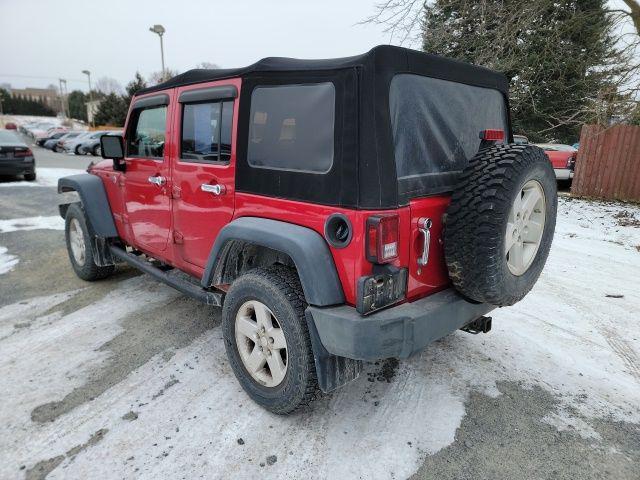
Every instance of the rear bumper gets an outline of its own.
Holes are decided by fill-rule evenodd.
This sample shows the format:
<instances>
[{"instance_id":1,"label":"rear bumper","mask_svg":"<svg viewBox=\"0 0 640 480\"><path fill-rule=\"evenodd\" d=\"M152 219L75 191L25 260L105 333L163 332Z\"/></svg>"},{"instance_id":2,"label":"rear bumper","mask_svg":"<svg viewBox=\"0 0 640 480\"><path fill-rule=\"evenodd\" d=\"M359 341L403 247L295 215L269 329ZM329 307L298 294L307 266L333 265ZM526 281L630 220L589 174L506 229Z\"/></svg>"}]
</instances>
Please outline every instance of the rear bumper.
<instances>
[{"instance_id":1,"label":"rear bumper","mask_svg":"<svg viewBox=\"0 0 640 480\"><path fill-rule=\"evenodd\" d=\"M313 320L321 342L326 350L333 355L367 361L385 358L406 358L418 352L431 343L461 328L497 307L492 305L469 302L452 288L413 302L393 307L365 316L360 315L354 308L345 305L325 308L309 306L307 310Z\"/></svg>"},{"instance_id":2,"label":"rear bumper","mask_svg":"<svg viewBox=\"0 0 640 480\"><path fill-rule=\"evenodd\" d=\"M564 168L565 169L554 169L555 174L557 180L568 180L573 178L574 174L572 170Z\"/></svg>"},{"instance_id":3,"label":"rear bumper","mask_svg":"<svg viewBox=\"0 0 640 480\"><path fill-rule=\"evenodd\" d=\"M33 173L35 170L35 163L33 160L25 162L21 159L16 161L10 160L0 160L0 175L19 175L27 173Z\"/></svg>"}]
</instances>

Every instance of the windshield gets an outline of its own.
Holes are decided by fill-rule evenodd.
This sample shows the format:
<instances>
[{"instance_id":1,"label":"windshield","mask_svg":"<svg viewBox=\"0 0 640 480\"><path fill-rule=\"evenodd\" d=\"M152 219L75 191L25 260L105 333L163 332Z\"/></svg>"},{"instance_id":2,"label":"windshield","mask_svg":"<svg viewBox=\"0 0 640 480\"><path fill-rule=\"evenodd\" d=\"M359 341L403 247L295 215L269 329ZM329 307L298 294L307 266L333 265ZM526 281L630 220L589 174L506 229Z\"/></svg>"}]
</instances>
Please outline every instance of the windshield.
<instances>
[{"instance_id":1,"label":"windshield","mask_svg":"<svg viewBox=\"0 0 640 480\"><path fill-rule=\"evenodd\" d=\"M398 74L393 78L390 88L390 108L397 176L400 184L400 193L416 195L442 192L452 188L457 175L478 151L480 146L479 132L486 129L502 129L508 139L509 129L505 99L501 91L412 74Z\"/></svg>"}]
</instances>

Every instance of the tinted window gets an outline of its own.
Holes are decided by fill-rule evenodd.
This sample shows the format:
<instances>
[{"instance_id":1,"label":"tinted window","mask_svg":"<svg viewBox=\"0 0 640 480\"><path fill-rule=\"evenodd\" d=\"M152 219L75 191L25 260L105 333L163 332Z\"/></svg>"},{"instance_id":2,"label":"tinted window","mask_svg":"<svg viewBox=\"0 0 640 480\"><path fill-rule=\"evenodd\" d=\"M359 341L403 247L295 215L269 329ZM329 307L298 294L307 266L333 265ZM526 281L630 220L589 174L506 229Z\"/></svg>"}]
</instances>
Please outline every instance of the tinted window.
<instances>
[{"instance_id":1,"label":"tinted window","mask_svg":"<svg viewBox=\"0 0 640 480\"><path fill-rule=\"evenodd\" d=\"M183 117L181 147L181 158L185 160L200 161L229 161L231 156L231 140L233 109L233 101L204 103L192 104L185 104L183 108Z\"/></svg>"},{"instance_id":2,"label":"tinted window","mask_svg":"<svg viewBox=\"0 0 640 480\"><path fill-rule=\"evenodd\" d=\"M330 171L333 161L334 147L335 93L334 84L328 83L266 87L258 87L252 92L247 160L251 167L323 173Z\"/></svg>"},{"instance_id":3,"label":"tinted window","mask_svg":"<svg viewBox=\"0 0 640 480\"><path fill-rule=\"evenodd\" d=\"M485 129L503 129L508 136L508 125L505 102L502 93L495 90L411 74L399 74L392 79L390 90L390 111L393 131L396 168L399 180L408 177L458 171L463 169L471 158L477 153L480 145L479 132Z\"/></svg>"},{"instance_id":4,"label":"tinted window","mask_svg":"<svg viewBox=\"0 0 640 480\"><path fill-rule=\"evenodd\" d=\"M145 109L134 110L133 124L127 139L127 156L151 158L162 158L164 153L165 134L166 126L166 106L162 106Z\"/></svg>"}]
</instances>

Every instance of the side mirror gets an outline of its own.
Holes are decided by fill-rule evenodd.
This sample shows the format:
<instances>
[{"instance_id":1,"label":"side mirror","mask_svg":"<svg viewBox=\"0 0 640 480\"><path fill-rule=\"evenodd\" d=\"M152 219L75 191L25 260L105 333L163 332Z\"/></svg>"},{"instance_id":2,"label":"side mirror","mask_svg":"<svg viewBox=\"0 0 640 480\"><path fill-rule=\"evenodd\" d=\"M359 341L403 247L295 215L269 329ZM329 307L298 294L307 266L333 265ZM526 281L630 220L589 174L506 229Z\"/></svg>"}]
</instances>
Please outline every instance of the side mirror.
<instances>
[{"instance_id":1,"label":"side mirror","mask_svg":"<svg viewBox=\"0 0 640 480\"><path fill-rule=\"evenodd\" d=\"M124 171L125 167L124 156L124 147L123 138L118 135L104 135L100 137L101 153L102 158L107 159L112 159L114 170Z\"/></svg>"}]
</instances>

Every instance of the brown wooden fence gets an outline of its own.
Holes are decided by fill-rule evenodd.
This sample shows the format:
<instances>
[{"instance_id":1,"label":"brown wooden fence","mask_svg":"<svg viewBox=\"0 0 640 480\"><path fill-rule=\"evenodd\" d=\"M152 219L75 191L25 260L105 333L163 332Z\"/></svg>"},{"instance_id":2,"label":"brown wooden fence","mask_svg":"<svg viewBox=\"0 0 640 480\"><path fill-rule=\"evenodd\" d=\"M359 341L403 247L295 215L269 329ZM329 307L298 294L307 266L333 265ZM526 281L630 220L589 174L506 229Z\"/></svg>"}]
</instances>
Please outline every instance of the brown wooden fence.
<instances>
[{"instance_id":1,"label":"brown wooden fence","mask_svg":"<svg viewBox=\"0 0 640 480\"><path fill-rule=\"evenodd\" d=\"M619 200L640 202L640 126L618 125L607 127L592 125L584 125L581 132L580 144L571 191L573 195L615 200Z\"/></svg>"}]
</instances>

